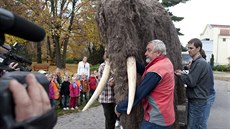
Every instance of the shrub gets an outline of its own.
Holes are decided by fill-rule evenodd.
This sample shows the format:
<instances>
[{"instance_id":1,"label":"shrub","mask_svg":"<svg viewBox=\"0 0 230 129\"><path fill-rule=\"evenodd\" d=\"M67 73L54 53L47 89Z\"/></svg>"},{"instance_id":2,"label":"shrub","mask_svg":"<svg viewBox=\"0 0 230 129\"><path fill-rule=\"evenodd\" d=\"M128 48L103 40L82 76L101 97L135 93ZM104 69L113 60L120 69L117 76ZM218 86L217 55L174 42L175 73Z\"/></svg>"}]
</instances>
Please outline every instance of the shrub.
<instances>
[{"instance_id":1,"label":"shrub","mask_svg":"<svg viewBox=\"0 0 230 129\"><path fill-rule=\"evenodd\" d=\"M74 58L66 58L66 61L64 61L68 64L78 64L79 60L80 59Z\"/></svg>"},{"instance_id":2,"label":"shrub","mask_svg":"<svg viewBox=\"0 0 230 129\"><path fill-rule=\"evenodd\" d=\"M218 71L227 71L228 66L226 65L218 65L216 66L215 67L214 65L213 70Z\"/></svg>"},{"instance_id":3,"label":"shrub","mask_svg":"<svg viewBox=\"0 0 230 129\"><path fill-rule=\"evenodd\" d=\"M100 65L101 64L98 64L94 65L90 67L90 71L94 71L94 70L98 71L98 69Z\"/></svg>"},{"instance_id":4,"label":"shrub","mask_svg":"<svg viewBox=\"0 0 230 129\"><path fill-rule=\"evenodd\" d=\"M212 53L210 60L210 64L213 69L214 66L214 55Z\"/></svg>"},{"instance_id":5,"label":"shrub","mask_svg":"<svg viewBox=\"0 0 230 129\"><path fill-rule=\"evenodd\" d=\"M228 64L226 70L229 71L230 71L230 64Z\"/></svg>"}]
</instances>

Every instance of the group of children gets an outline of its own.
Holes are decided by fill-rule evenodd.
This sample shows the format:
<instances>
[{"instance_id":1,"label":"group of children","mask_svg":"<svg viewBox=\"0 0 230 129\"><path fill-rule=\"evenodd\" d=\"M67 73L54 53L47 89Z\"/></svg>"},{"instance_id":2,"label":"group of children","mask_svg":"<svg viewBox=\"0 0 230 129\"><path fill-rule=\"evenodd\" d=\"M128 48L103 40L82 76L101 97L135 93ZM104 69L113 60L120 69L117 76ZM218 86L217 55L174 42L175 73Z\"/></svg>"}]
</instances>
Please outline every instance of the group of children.
<instances>
[{"instance_id":1,"label":"group of children","mask_svg":"<svg viewBox=\"0 0 230 129\"><path fill-rule=\"evenodd\" d=\"M74 110L78 110L78 108L83 102L83 98L85 98L85 102L87 103L89 98L91 97L95 90L98 82L97 81L97 71L92 72L90 76L91 77L88 77L84 75L77 75L77 73L73 74L70 78L66 72L63 77L64 78L61 77L59 68L58 70L57 68L55 73L46 74L47 77L50 83L49 84L49 93L50 102L52 107L55 107L56 105L57 100L59 100L59 106L64 110L70 110L68 109ZM80 104L78 103L79 99L80 96ZM89 97L88 99L88 95L89 93Z\"/></svg>"}]
</instances>

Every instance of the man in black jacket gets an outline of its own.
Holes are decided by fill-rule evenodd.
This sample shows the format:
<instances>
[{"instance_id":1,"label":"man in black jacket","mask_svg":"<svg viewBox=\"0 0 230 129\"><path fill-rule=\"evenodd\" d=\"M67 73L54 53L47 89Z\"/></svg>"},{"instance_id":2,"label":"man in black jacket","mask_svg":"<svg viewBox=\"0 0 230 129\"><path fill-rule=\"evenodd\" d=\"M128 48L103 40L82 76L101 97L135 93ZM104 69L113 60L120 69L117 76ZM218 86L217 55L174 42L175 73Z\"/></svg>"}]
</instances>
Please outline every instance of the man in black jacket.
<instances>
[{"instance_id":1,"label":"man in black jacket","mask_svg":"<svg viewBox=\"0 0 230 129\"><path fill-rule=\"evenodd\" d=\"M188 100L188 129L205 129L204 125L202 124L205 119L204 118L204 114L207 103L207 99L210 93L210 88L211 84L210 73L209 65L201 55L200 53L202 49L202 43L199 39L195 38L191 39L188 43L188 51L193 60L188 74L180 70L175 70L175 74L179 76L182 81L187 85L186 92L186 93Z\"/></svg>"}]
</instances>

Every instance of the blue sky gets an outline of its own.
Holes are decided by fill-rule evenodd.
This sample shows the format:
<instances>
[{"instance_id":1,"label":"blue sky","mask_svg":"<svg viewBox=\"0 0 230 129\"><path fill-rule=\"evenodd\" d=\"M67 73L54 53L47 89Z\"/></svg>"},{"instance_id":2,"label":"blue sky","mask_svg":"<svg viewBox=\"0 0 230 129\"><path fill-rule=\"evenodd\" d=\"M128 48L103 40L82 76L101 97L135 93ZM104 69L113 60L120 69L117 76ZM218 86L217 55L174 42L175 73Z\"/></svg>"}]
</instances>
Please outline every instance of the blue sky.
<instances>
[{"instance_id":1,"label":"blue sky","mask_svg":"<svg viewBox=\"0 0 230 129\"><path fill-rule=\"evenodd\" d=\"M170 10L174 15L184 17L184 20L174 23L176 27L180 28L182 33L185 35L179 37L182 44L185 46L190 39L193 38L200 38L200 34L202 33L205 28L206 24L215 24L230 25L230 0L191 0L185 3L181 3L175 6L170 8Z\"/></svg>"}]
</instances>

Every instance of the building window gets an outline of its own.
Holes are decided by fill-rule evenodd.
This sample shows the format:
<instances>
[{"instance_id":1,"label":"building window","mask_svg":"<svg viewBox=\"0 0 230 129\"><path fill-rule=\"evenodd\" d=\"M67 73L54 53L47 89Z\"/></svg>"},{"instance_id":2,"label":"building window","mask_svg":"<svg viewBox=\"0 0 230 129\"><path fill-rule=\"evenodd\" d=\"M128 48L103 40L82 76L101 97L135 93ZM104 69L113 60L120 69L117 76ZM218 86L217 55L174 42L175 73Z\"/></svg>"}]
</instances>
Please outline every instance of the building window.
<instances>
[{"instance_id":1,"label":"building window","mask_svg":"<svg viewBox=\"0 0 230 129\"><path fill-rule=\"evenodd\" d=\"M226 42L226 38L223 38L223 42Z\"/></svg>"}]
</instances>

